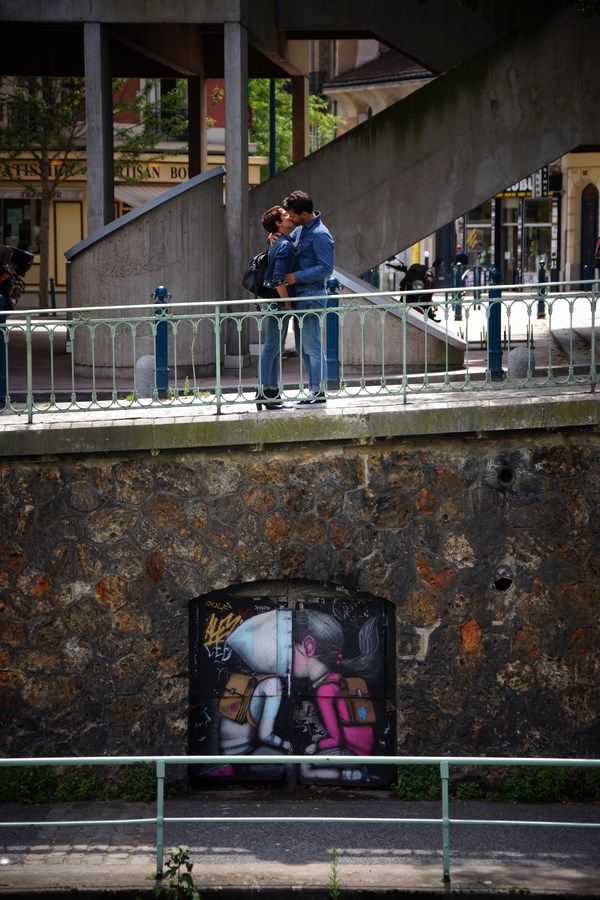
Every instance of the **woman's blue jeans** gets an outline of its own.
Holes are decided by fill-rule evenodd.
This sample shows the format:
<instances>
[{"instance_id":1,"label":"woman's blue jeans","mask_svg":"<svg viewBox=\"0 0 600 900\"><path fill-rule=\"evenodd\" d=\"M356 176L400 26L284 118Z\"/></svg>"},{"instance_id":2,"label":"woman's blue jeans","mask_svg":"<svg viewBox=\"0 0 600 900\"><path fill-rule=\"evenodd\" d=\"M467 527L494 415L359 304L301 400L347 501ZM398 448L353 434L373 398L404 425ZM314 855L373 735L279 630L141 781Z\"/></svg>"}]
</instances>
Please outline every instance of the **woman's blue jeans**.
<instances>
[{"instance_id":1,"label":"woman's blue jeans","mask_svg":"<svg viewBox=\"0 0 600 900\"><path fill-rule=\"evenodd\" d=\"M294 325L296 345L301 355L304 370L310 391L315 394L325 390L327 386L327 363L322 344L322 329L324 316L320 314L307 312L294 316ZM294 304L294 308L298 310L325 310L327 302L325 298L317 299L310 296L298 297Z\"/></svg>"},{"instance_id":2,"label":"woman's blue jeans","mask_svg":"<svg viewBox=\"0 0 600 900\"><path fill-rule=\"evenodd\" d=\"M281 356L289 326L290 316L286 316L267 313L262 319L262 326L259 332L259 340L262 344L262 349L260 354L258 372L259 384L264 388L278 388L281 378Z\"/></svg>"}]
</instances>

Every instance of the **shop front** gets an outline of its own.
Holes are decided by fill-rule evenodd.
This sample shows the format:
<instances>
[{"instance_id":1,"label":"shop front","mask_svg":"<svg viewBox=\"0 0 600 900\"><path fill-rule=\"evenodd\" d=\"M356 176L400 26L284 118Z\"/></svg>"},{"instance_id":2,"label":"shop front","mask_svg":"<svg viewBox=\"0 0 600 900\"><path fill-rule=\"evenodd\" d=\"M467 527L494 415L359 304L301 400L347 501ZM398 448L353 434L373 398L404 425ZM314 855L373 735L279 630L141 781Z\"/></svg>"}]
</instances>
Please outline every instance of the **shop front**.
<instances>
[{"instance_id":1,"label":"shop front","mask_svg":"<svg viewBox=\"0 0 600 900\"><path fill-rule=\"evenodd\" d=\"M539 172L526 178L477 207L456 221L456 243L468 256L468 267L489 269L495 262L501 269L503 283L537 283L542 264L547 274L560 268L560 204L561 194L557 180L550 181L547 168Z\"/></svg>"},{"instance_id":2,"label":"shop front","mask_svg":"<svg viewBox=\"0 0 600 900\"><path fill-rule=\"evenodd\" d=\"M26 278L26 292L36 295L39 289L40 211L39 171L35 160L25 159L4 166L4 172L0 177L0 243L30 251L35 254L34 263ZM66 250L87 236L87 187L85 173L66 178L54 193L50 215L49 257L49 277L54 280L58 305L63 305L66 286ZM115 219L189 178L187 156L174 156L157 160L153 158L144 159L137 164L115 165ZM251 156L249 160L249 182L251 187L260 182L260 167L268 162L267 157ZM209 153L208 169L224 164L224 154ZM24 297L20 305L28 302Z\"/></svg>"}]
</instances>

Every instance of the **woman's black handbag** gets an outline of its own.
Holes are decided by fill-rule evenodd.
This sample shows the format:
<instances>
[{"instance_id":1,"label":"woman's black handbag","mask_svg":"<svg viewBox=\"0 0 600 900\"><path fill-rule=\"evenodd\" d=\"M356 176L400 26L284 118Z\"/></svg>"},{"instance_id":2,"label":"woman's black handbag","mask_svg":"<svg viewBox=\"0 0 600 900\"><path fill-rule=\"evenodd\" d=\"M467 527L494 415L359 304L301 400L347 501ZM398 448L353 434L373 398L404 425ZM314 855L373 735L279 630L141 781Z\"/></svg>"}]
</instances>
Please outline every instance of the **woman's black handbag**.
<instances>
[{"instance_id":1,"label":"woman's black handbag","mask_svg":"<svg viewBox=\"0 0 600 900\"><path fill-rule=\"evenodd\" d=\"M268 299L278 298L279 295L276 289L264 286L264 281L268 267L268 251L265 250L254 256L248 265L243 275L242 282L243 286L257 297Z\"/></svg>"}]
</instances>

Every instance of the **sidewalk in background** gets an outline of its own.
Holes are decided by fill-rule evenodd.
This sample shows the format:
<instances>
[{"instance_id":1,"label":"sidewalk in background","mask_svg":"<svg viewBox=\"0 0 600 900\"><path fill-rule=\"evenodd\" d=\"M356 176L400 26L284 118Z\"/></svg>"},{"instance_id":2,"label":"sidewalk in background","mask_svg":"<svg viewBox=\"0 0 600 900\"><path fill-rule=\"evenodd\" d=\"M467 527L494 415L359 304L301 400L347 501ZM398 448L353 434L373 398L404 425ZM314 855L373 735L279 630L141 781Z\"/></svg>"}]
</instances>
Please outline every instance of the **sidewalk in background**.
<instances>
[{"instance_id":1,"label":"sidewalk in background","mask_svg":"<svg viewBox=\"0 0 600 900\"><path fill-rule=\"evenodd\" d=\"M451 886L442 886L441 825L305 823L224 823L175 823L165 826L165 848L178 843L189 845L196 887L211 894L216 888L224 900L231 886L251 892L273 888L284 898L293 892L326 886L331 872L330 855L332 846L338 850L338 875L342 890L368 896L373 889L423 893L464 892L493 895L515 893L577 897L600 897L600 830L514 826L452 826L450 834ZM154 884L155 826L130 824L118 826L2 828L0 841L0 895L34 890L45 897L53 890L149 890ZM240 789L205 793L166 802L166 816L343 816L440 818L441 803L403 803L387 792L339 792L316 789L300 792ZM450 817L600 823L600 804L558 804L516 805L451 801ZM1 821L132 818L152 817L154 808L150 803L97 802L47 806L1 804Z\"/></svg>"}]
</instances>

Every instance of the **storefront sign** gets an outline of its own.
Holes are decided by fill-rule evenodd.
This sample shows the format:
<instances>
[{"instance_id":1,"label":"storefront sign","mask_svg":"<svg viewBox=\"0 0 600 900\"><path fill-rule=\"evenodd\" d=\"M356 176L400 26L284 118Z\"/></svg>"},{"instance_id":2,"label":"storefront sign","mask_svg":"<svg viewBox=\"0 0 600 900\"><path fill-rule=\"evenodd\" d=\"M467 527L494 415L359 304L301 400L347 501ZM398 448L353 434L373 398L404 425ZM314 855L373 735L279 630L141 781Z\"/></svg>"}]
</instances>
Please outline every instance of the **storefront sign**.
<instances>
[{"instance_id":1,"label":"storefront sign","mask_svg":"<svg viewBox=\"0 0 600 900\"><path fill-rule=\"evenodd\" d=\"M0 199L9 199L36 200L41 199L41 192L33 187L18 187L12 188L0 187ZM52 196L52 200L57 201L83 201L83 190L72 188L61 188L54 191Z\"/></svg>"},{"instance_id":2,"label":"storefront sign","mask_svg":"<svg viewBox=\"0 0 600 900\"><path fill-rule=\"evenodd\" d=\"M496 197L501 198L521 197L526 198L539 198L548 196L548 168L547 165L532 175L525 178L511 186L506 190L495 195Z\"/></svg>"}]
</instances>

